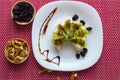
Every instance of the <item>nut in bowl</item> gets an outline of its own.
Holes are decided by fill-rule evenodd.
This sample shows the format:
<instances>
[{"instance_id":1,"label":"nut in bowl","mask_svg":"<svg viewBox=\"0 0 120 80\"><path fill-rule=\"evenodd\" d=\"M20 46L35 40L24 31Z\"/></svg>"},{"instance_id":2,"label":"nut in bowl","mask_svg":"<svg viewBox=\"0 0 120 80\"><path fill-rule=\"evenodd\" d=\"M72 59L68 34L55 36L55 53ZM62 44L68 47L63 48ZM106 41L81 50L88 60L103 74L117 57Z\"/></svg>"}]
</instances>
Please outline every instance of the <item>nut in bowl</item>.
<instances>
[{"instance_id":1,"label":"nut in bowl","mask_svg":"<svg viewBox=\"0 0 120 80\"><path fill-rule=\"evenodd\" d=\"M18 64L22 63L28 58L30 51L30 49L28 44L25 40L18 38L14 38L16 39L13 39L7 42L7 44L5 48L5 56L9 62L10 61L11 63Z\"/></svg>"},{"instance_id":2,"label":"nut in bowl","mask_svg":"<svg viewBox=\"0 0 120 80\"><path fill-rule=\"evenodd\" d=\"M28 1L22 0L18 2L17 2L12 6L11 13L12 18L17 24L22 25L26 25L32 22L34 18L36 12L35 9L34 5L30 2Z\"/></svg>"}]
</instances>

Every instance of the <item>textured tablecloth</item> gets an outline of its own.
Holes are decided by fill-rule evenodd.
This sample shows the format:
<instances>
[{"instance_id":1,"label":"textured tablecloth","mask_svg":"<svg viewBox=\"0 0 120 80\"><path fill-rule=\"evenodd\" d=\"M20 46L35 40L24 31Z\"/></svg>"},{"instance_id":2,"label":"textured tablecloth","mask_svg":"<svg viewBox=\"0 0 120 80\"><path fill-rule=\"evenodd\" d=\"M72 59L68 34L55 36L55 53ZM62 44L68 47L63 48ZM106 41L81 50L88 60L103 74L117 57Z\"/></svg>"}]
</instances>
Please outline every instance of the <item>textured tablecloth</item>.
<instances>
[{"instance_id":1,"label":"textured tablecloth","mask_svg":"<svg viewBox=\"0 0 120 80\"><path fill-rule=\"evenodd\" d=\"M32 23L26 26L20 26L14 23L11 17L10 11L12 6L17 0L0 0L0 80L55 80L58 75L61 79L62 80L69 80L71 73L72 72L58 72L56 71L51 73L47 73L43 75L38 74L39 70L43 69L42 68L37 62L34 57L32 49L31 37ZM78 75L77 80L120 80L120 0L79 0L79 1L87 3L93 6L98 12L101 18L103 26L104 40L104 42L102 54L98 62L92 67L86 70L76 72L78 73ZM26 40L29 44L31 49L29 58L22 64L18 65L12 64L6 60L6 59L4 55L4 49L7 41L12 39L15 38L22 38ZM54 1L52 0L28 0L33 3L37 11L41 6L42 6L47 3L50 2Z\"/></svg>"}]
</instances>

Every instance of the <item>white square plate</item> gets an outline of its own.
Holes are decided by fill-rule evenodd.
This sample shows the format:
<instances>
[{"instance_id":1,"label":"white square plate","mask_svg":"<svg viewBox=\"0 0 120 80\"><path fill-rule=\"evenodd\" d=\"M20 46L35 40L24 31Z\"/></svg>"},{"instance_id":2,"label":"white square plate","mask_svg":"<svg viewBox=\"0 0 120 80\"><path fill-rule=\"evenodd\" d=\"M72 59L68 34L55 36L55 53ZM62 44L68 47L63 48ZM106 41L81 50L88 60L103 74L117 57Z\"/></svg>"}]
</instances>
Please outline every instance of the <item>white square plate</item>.
<instances>
[{"instance_id":1,"label":"white square plate","mask_svg":"<svg viewBox=\"0 0 120 80\"><path fill-rule=\"evenodd\" d=\"M88 68L94 65L99 59L101 55L103 44L103 36L102 25L101 20L98 13L97 12L94 8L87 4L82 2L72 1L54 1L56 2L52 2L45 5L39 9L35 17L32 28L32 44L34 55L37 61L40 65L44 67L52 70L65 71L74 71L83 70ZM56 24L62 23L67 19L71 19L76 13L79 17L79 19L84 20L86 24L85 23L85 27L89 27L90 25L93 29L92 32L88 35L86 40L87 44L86 46L88 50L88 51L85 57L84 58L80 57L80 59L77 59L75 56L75 51L72 45L64 45L60 51L57 51L51 41L52 37L52 33L56 27L58 25ZM44 28L43 24L46 19L49 15L57 6L57 9L55 13L51 19L48 24L48 28L46 29L46 33L47 34L43 35L38 32L40 32L42 33ZM58 63L59 60L57 58L53 60L53 62L48 61L44 60L46 59L46 56L50 57L49 58L50 60L54 58L56 56L60 56L60 62L59 66L57 65L56 64ZM45 50L49 50L49 54L47 55L46 51L45 54L43 54L41 53ZM40 45L40 49L39 47Z\"/></svg>"}]
</instances>

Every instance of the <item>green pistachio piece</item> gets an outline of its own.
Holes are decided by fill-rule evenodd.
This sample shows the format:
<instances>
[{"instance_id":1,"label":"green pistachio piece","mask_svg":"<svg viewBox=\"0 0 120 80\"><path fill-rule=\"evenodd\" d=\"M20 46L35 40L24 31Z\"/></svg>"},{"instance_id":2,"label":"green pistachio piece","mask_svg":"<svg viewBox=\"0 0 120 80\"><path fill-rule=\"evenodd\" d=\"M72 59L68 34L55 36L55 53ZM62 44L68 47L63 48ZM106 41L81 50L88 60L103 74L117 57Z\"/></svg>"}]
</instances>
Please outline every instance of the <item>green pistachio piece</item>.
<instances>
[{"instance_id":1,"label":"green pistachio piece","mask_svg":"<svg viewBox=\"0 0 120 80\"><path fill-rule=\"evenodd\" d=\"M69 18L68 20L66 20L63 26L66 34L68 35L70 30L70 24L71 22Z\"/></svg>"},{"instance_id":2,"label":"green pistachio piece","mask_svg":"<svg viewBox=\"0 0 120 80\"><path fill-rule=\"evenodd\" d=\"M87 35L89 34L89 31L87 29L83 29L84 34Z\"/></svg>"},{"instance_id":3,"label":"green pistachio piece","mask_svg":"<svg viewBox=\"0 0 120 80\"><path fill-rule=\"evenodd\" d=\"M52 39L52 43L56 45L61 45L63 43L63 39L61 38L57 38L59 39Z\"/></svg>"},{"instance_id":4,"label":"green pistachio piece","mask_svg":"<svg viewBox=\"0 0 120 80\"><path fill-rule=\"evenodd\" d=\"M81 39L78 43L81 47L86 47L86 43L85 39Z\"/></svg>"},{"instance_id":5,"label":"green pistachio piece","mask_svg":"<svg viewBox=\"0 0 120 80\"><path fill-rule=\"evenodd\" d=\"M74 37L70 39L70 42L77 43L77 39L78 38Z\"/></svg>"}]
</instances>

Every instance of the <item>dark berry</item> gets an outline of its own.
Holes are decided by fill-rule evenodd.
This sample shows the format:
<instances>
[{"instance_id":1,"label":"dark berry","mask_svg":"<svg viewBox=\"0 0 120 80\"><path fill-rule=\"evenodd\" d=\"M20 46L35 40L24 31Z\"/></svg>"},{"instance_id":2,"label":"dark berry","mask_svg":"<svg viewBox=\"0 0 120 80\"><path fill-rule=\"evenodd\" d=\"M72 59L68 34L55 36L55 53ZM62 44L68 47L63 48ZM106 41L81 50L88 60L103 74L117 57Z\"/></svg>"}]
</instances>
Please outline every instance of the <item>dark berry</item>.
<instances>
[{"instance_id":1,"label":"dark berry","mask_svg":"<svg viewBox=\"0 0 120 80\"><path fill-rule=\"evenodd\" d=\"M80 54L82 57L85 57L86 53L83 51L81 51Z\"/></svg>"},{"instance_id":2,"label":"dark berry","mask_svg":"<svg viewBox=\"0 0 120 80\"><path fill-rule=\"evenodd\" d=\"M13 9L13 20L21 22L28 22L32 19L34 11L34 8L27 2L21 2L17 3Z\"/></svg>"},{"instance_id":3,"label":"dark berry","mask_svg":"<svg viewBox=\"0 0 120 80\"><path fill-rule=\"evenodd\" d=\"M29 16L30 15L34 14L33 13L32 9L31 11L28 11Z\"/></svg>"},{"instance_id":4,"label":"dark berry","mask_svg":"<svg viewBox=\"0 0 120 80\"><path fill-rule=\"evenodd\" d=\"M88 51L88 49L87 48L83 48L83 50L86 54Z\"/></svg>"},{"instance_id":5,"label":"dark berry","mask_svg":"<svg viewBox=\"0 0 120 80\"><path fill-rule=\"evenodd\" d=\"M78 15L75 14L72 18L73 21L77 20L79 18Z\"/></svg>"},{"instance_id":6,"label":"dark berry","mask_svg":"<svg viewBox=\"0 0 120 80\"><path fill-rule=\"evenodd\" d=\"M84 20L80 20L80 24L81 22L83 26L85 25L85 21Z\"/></svg>"},{"instance_id":7,"label":"dark berry","mask_svg":"<svg viewBox=\"0 0 120 80\"><path fill-rule=\"evenodd\" d=\"M76 53L76 58L79 59L80 58L80 54L78 53Z\"/></svg>"},{"instance_id":8,"label":"dark berry","mask_svg":"<svg viewBox=\"0 0 120 80\"><path fill-rule=\"evenodd\" d=\"M35 11L33 10L35 9L31 8L28 10L33 13Z\"/></svg>"},{"instance_id":9,"label":"dark berry","mask_svg":"<svg viewBox=\"0 0 120 80\"><path fill-rule=\"evenodd\" d=\"M21 12L17 10L13 10L13 12L15 15L19 15L20 13Z\"/></svg>"},{"instance_id":10,"label":"dark berry","mask_svg":"<svg viewBox=\"0 0 120 80\"><path fill-rule=\"evenodd\" d=\"M29 22L31 19L31 17L27 17L26 19L25 17L25 22Z\"/></svg>"},{"instance_id":11,"label":"dark berry","mask_svg":"<svg viewBox=\"0 0 120 80\"><path fill-rule=\"evenodd\" d=\"M16 15L14 15L13 18L13 20L18 20L20 18Z\"/></svg>"},{"instance_id":12,"label":"dark berry","mask_svg":"<svg viewBox=\"0 0 120 80\"><path fill-rule=\"evenodd\" d=\"M17 3L15 7L20 11L24 11L26 9L25 5L29 3L23 2L19 2L18 5Z\"/></svg>"},{"instance_id":13,"label":"dark berry","mask_svg":"<svg viewBox=\"0 0 120 80\"><path fill-rule=\"evenodd\" d=\"M93 30L92 29L92 27L87 27L86 29L89 31Z\"/></svg>"}]
</instances>

